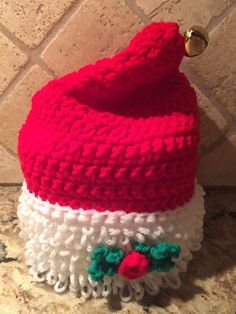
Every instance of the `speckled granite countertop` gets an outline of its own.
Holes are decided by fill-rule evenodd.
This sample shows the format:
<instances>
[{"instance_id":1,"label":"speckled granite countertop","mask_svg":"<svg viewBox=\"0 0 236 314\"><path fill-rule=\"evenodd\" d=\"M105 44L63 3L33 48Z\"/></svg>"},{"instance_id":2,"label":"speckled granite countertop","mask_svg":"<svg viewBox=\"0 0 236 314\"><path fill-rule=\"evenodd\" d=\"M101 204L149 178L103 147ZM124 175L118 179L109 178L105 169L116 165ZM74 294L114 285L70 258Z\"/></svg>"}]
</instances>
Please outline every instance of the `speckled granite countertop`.
<instances>
[{"instance_id":1,"label":"speckled granite countertop","mask_svg":"<svg viewBox=\"0 0 236 314\"><path fill-rule=\"evenodd\" d=\"M116 296L108 299L97 299L85 300L71 293L61 295L55 294L51 288L43 284L34 283L24 264L23 243L18 235L19 229L16 213L16 206L20 188L15 186L0 187L0 314L13 314L55 313L59 314L70 313L102 314L111 313L130 313L191 314L236 314L236 190L208 190L205 198L207 211L204 230L205 236L201 250L194 254L194 260L189 264L188 273L182 273L182 286L178 291L164 290L155 297L147 297L141 302L120 303Z\"/></svg>"}]
</instances>

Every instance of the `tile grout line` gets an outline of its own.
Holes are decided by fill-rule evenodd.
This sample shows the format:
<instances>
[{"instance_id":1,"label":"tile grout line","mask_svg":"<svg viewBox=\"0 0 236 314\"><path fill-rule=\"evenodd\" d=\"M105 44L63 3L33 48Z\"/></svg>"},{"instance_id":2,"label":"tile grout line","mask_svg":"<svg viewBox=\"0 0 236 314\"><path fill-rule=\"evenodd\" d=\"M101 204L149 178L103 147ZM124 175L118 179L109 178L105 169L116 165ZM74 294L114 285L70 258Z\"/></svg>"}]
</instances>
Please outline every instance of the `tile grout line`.
<instances>
[{"instance_id":1,"label":"tile grout line","mask_svg":"<svg viewBox=\"0 0 236 314\"><path fill-rule=\"evenodd\" d=\"M136 1L132 0L124 0L126 4L130 9L144 24L145 25L149 24L151 21L150 19L144 12L136 3Z\"/></svg>"},{"instance_id":2,"label":"tile grout line","mask_svg":"<svg viewBox=\"0 0 236 314\"><path fill-rule=\"evenodd\" d=\"M199 161L207 156L228 139L229 135L228 134L229 131L230 131L230 137L232 135L236 135L236 129L233 131L231 131L229 130L219 137L216 142L215 142L208 147L207 148L203 147L201 152L199 154Z\"/></svg>"},{"instance_id":3,"label":"tile grout line","mask_svg":"<svg viewBox=\"0 0 236 314\"><path fill-rule=\"evenodd\" d=\"M6 146L1 142L0 141L0 146L2 146L6 151L8 153L14 158L16 158L18 161L18 156L16 152L15 152L11 149Z\"/></svg>"},{"instance_id":4,"label":"tile grout line","mask_svg":"<svg viewBox=\"0 0 236 314\"><path fill-rule=\"evenodd\" d=\"M36 64L50 76L53 78L55 78L59 76L50 68L48 66L37 54L33 54L31 58L32 58L32 61Z\"/></svg>"},{"instance_id":5,"label":"tile grout line","mask_svg":"<svg viewBox=\"0 0 236 314\"><path fill-rule=\"evenodd\" d=\"M5 187L3 188L8 187L18 187L22 186L22 183L15 182L11 183L5 183L0 181L0 187Z\"/></svg>"},{"instance_id":6,"label":"tile grout line","mask_svg":"<svg viewBox=\"0 0 236 314\"><path fill-rule=\"evenodd\" d=\"M41 67L46 73L52 77L57 77L57 74L50 68L47 65L40 57L41 52L42 52L53 38L57 35L61 28L69 19L75 12L86 0L79 0L67 10L55 24L52 28L45 36L45 37L36 48L30 48L26 45L13 34L4 26L0 22L0 30L10 41L14 43L16 47L28 57L28 61L23 65L26 67L21 67L20 70L14 79L10 83L4 92L0 97L0 103L9 95L12 90L11 86L15 86L20 80L29 68L35 64Z\"/></svg>"},{"instance_id":7,"label":"tile grout line","mask_svg":"<svg viewBox=\"0 0 236 314\"><path fill-rule=\"evenodd\" d=\"M3 34L6 37L12 42L13 42L16 47L28 57L30 57L30 56L32 49L29 48L24 42L19 39L13 34L0 22L0 30Z\"/></svg>"},{"instance_id":8,"label":"tile grout line","mask_svg":"<svg viewBox=\"0 0 236 314\"><path fill-rule=\"evenodd\" d=\"M208 155L213 151L221 144L226 140L226 131L224 134L220 135L220 137L213 143L207 147L204 146L204 143L203 145L201 149L201 150L198 155L199 155L199 160L200 160L204 158Z\"/></svg>"},{"instance_id":9,"label":"tile grout line","mask_svg":"<svg viewBox=\"0 0 236 314\"><path fill-rule=\"evenodd\" d=\"M210 34L227 16L229 16L236 8L236 0L233 0L229 7L228 7L222 11L219 15L215 16L212 17L209 22L207 26L206 25L206 29Z\"/></svg>"},{"instance_id":10,"label":"tile grout line","mask_svg":"<svg viewBox=\"0 0 236 314\"><path fill-rule=\"evenodd\" d=\"M229 126L232 125L232 127L235 123L235 121L231 114L228 110L221 106L219 104L218 100L212 95L212 91L208 88L207 84L204 80L204 79L199 77L197 73L193 72L195 71L188 65L189 64L183 63L182 68L183 71L187 76L199 89L203 94L203 95L207 97L214 106L222 115L227 122L228 122Z\"/></svg>"},{"instance_id":11,"label":"tile grout line","mask_svg":"<svg viewBox=\"0 0 236 314\"><path fill-rule=\"evenodd\" d=\"M35 65L32 61L31 59L27 59L29 60L23 65L25 66L21 66L19 71L15 78L12 80L2 95L0 95L0 106L11 93L17 85L25 75L32 66Z\"/></svg>"},{"instance_id":12,"label":"tile grout line","mask_svg":"<svg viewBox=\"0 0 236 314\"><path fill-rule=\"evenodd\" d=\"M61 30L63 25L64 26L74 14L81 5L87 1L85 0L78 0L75 4L71 6L57 22L52 28L41 42L39 46L35 49L35 51L34 55L37 55L40 59L41 54L43 51L48 45L58 34Z\"/></svg>"},{"instance_id":13,"label":"tile grout line","mask_svg":"<svg viewBox=\"0 0 236 314\"><path fill-rule=\"evenodd\" d=\"M32 47L32 48L27 46L23 41L19 39L12 33L3 25L0 22L0 31L9 39L23 52L29 57L36 54L39 51L43 50L45 47L54 37L53 35L56 35L61 28L74 13L81 4L87 0L78 0L76 3L71 5L67 10L56 22L48 32L46 33L44 38L40 41L38 45Z\"/></svg>"},{"instance_id":14,"label":"tile grout line","mask_svg":"<svg viewBox=\"0 0 236 314\"><path fill-rule=\"evenodd\" d=\"M165 0L167 1L162 2L159 6L153 9L148 15L149 18L152 19L153 19L158 12L158 10L162 8L164 5L169 4L167 3L171 1L169 0Z\"/></svg>"},{"instance_id":15,"label":"tile grout line","mask_svg":"<svg viewBox=\"0 0 236 314\"><path fill-rule=\"evenodd\" d=\"M3 25L0 22L0 32L14 44L27 58L28 59L25 64L21 66L19 71L15 77L10 83L6 89L3 94L6 92L10 85L20 74L21 70L26 66L28 62L33 62L38 65L48 74L53 77L56 77L56 75L43 61L39 60L38 59L35 52L38 49L36 48L31 49L26 45L13 34ZM2 94L0 97L0 101L1 99L1 98Z\"/></svg>"},{"instance_id":16,"label":"tile grout line","mask_svg":"<svg viewBox=\"0 0 236 314\"><path fill-rule=\"evenodd\" d=\"M222 143L226 140L229 135L234 134L236 133L236 125L235 121L227 109L222 109L222 108L219 104L217 99L213 96L211 90L209 90L206 83L204 83L204 79L198 77L198 76L188 65L184 64L183 64L182 68L184 73L185 73L190 80L191 81L198 87L201 92L211 103L219 112L223 117L226 121L228 126L227 127L224 133L212 144L208 147L202 147L202 152L200 152L199 157L201 159L203 158L214 150Z\"/></svg>"}]
</instances>

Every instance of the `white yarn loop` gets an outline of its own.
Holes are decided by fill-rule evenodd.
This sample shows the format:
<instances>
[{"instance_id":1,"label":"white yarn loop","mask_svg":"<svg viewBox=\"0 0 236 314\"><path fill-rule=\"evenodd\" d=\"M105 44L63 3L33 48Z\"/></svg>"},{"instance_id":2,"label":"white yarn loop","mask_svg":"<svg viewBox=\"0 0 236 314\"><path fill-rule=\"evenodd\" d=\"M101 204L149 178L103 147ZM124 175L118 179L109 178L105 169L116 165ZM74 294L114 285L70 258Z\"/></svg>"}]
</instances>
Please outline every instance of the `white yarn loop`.
<instances>
[{"instance_id":1,"label":"white yarn loop","mask_svg":"<svg viewBox=\"0 0 236 314\"><path fill-rule=\"evenodd\" d=\"M131 289L130 285L125 285L127 286L123 287L119 290L119 294L120 298L123 302L128 302L133 298L133 294L134 294L132 289ZM128 294L126 295L123 293L128 292Z\"/></svg>"},{"instance_id":2,"label":"white yarn loop","mask_svg":"<svg viewBox=\"0 0 236 314\"><path fill-rule=\"evenodd\" d=\"M80 286L85 287L86 286L88 281L88 276L87 278L83 275L79 275L79 282Z\"/></svg>"},{"instance_id":3,"label":"white yarn loop","mask_svg":"<svg viewBox=\"0 0 236 314\"><path fill-rule=\"evenodd\" d=\"M93 287L92 292L92 296L96 298L102 295L102 286L100 285L95 285L97 286Z\"/></svg>"},{"instance_id":4,"label":"white yarn loop","mask_svg":"<svg viewBox=\"0 0 236 314\"><path fill-rule=\"evenodd\" d=\"M85 285L87 286L82 286L81 289L81 296L85 298L89 298L92 292L92 289L90 285Z\"/></svg>"},{"instance_id":5,"label":"white yarn loop","mask_svg":"<svg viewBox=\"0 0 236 314\"><path fill-rule=\"evenodd\" d=\"M45 280L45 275L40 274L42 273L36 272L32 272L33 278L35 281L41 283L39 282L44 282Z\"/></svg>"},{"instance_id":6,"label":"white yarn loop","mask_svg":"<svg viewBox=\"0 0 236 314\"><path fill-rule=\"evenodd\" d=\"M124 280L123 279L123 278L117 275L115 276L114 276L113 280L113 284L117 286L118 288L122 288L128 283Z\"/></svg>"},{"instance_id":7,"label":"white yarn loop","mask_svg":"<svg viewBox=\"0 0 236 314\"><path fill-rule=\"evenodd\" d=\"M54 286L56 284L57 280L57 276L53 274L54 273L50 271L50 272L47 273L46 278L46 282L50 285Z\"/></svg>"},{"instance_id":8,"label":"white yarn loop","mask_svg":"<svg viewBox=\"0 0 236 314\"><path fill-rule=\"evenodd\" d=\"M143 287L140 285L140 287L139 291L135 291L134 294L134 299L137 301L139 301L143 299L144 295L145 292Z\"/></svg>"},{"instance_id":9,"label":"white yarn loop","mask_svg":"<svg viewBox=\"0 0 236 314\"><path fill-rule=\"evenodd\" d=\"M103 284L102 288L103 287L101 296L106 297L111 294L112 288L110 283L110 285L106 284Z\"/></svg>"},{"instance_id":10,"label":"white yarn loop","mask_svg":"<svg viewBox=\"0 0 236 314\"><path fill-rule=\"evenodd\" d=\"M114 237L114 236L110 239L108 239L104 241L106 245L111 246L115 246L117 242L117 237Z\"/></svg>"},{"instance_id":11,"label":"white yarn loop","mask_svg":"<svg viewBox=\"0 0 236 314\"><path fill-rule=\"evenodd\" d=\"M132 289L133 289L134 293L134 299L137 300L137 301L142 299L144 295L144 289L142 285L136 281L130 281L130 283L129 284Z\"/></svg>"},{"instance_id":12,"label":"white yarn loop","mask_svg":"<svg viewBox=\"0 0 236 314\"><path fill-rule=\"evenodd\" d=\"M178 275L171 275L173 276L168 275L164 277L163 278L165 282L167 287L171 287L173 289L178 289L181 285L181 281Z\"/></svg>"},{"instance_id":13,"label":"white yarn loop","mask_svg":"<svg viewBox=\"0 0 236 314\"><path fill-rule=\"evenodd\" d=\"M65 292L69 284L69 280L68 279L64 282L62 282L59 280L57 281L54 287L54 289L57 293L61 293Z\"/></svg>"},{"instance_id":14,"label":"white yarn loop","mask_svg":"<svg viewBox=\"0 0 236 314\"><path fill-rule=\"evenodd\" d=\"M162 277L160 277L156 280L152 277L148 278L146 278L145 283L146 287L145 287L148 294L152 295L156 295L159 292L160 286L162 283Z\"/></svg>"}]
</instances>

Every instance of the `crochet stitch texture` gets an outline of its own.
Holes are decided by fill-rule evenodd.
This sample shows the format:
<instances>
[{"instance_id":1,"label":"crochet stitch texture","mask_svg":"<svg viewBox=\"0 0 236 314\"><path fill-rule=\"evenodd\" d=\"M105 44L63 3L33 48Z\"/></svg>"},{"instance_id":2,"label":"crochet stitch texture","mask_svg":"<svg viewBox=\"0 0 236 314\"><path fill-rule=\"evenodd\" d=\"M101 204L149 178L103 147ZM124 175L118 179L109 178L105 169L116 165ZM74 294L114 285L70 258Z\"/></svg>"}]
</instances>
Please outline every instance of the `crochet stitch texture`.
<instances>
[{"instance_id":1,"label":"crochet stitch texture","mask_svg":"<svg viewBox=\"0 0 236 314\"><path fill-rule=\"evenodd\" d=\"M139 32L130 43L128 47L111 58L105 58L62 77L52 80L33 96L31 110L19 133L18 151L25 180L23 184L17 212L21 229L20 236L25 240L25 259L34 280L52 285L57 293L62 293L68 289L73 292L79 292L83 298L117 295L124 301L141 300L145 293L156 295L161 288L179 288L181 283L179 273L186 270L188 262L192 259L192 252L200 248L203 235L204 191L195 178L199 138L199 116L196 94L185 75L178 69L184 54L184 37L179 34L179 27L176 23L154 22Z\"/></svg>"},{"instance_id":2,"label":"crochet stitch texture","mask_svg":"<svg viewBox=\"0 0 236 314\"><path fill-rule=\"evenodd\" d=\"M179 33L179 26L175 23L154 22L138 33L128 47L113 57L103 59L58 79L54 79L34 95L32 102L32 108L20 132L18 150L23 171L29 191L52 204L56 203L62 206L69 206L73 209L81 208L85 210L94 208L98 211L110 210L111 211L122 210L126 212L149 212L170 210L182 205L192 197L194 191L199 133L198 113L196 95L184 74L179 71L179 66L184 54L184 39Z\"/></svg>"}]
</instances>

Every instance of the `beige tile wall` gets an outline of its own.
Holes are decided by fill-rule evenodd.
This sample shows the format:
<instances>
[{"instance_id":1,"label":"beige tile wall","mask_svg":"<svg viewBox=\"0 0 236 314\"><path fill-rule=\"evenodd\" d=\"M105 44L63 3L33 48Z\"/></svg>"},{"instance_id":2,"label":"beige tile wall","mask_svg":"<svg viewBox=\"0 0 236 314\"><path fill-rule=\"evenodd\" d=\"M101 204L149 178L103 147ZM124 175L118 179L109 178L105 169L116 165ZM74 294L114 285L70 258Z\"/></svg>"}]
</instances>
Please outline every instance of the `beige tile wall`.
<instances>
[{"instance_id":1,"label":"beige tile wall","mask_svg":"<svg viewBox=\"0 0 236 314\"><path fill-rule=\"evenodd\" d=\"M230 0L91 0L84 1L74 0L59 0L55 1L47 0L0 0L0 163L0 184L17 183L23 181L17 157L17 133L26 116L30 106L30 100L33 93L50 79L76 69L101 57L111 56L120 49L124 48L134 34L144 25L156 20L168 20L180 22L182 32L188 27L197 24L204 26L210 34L210 46L201 57L185 60L182 69L188 76L198 93L201 116L201 133L202 137L199 156L198 178L201 183L207 185L236 185L236 82L235 78L236 68L236 1Z\"/></svg>"}]
</instances>

